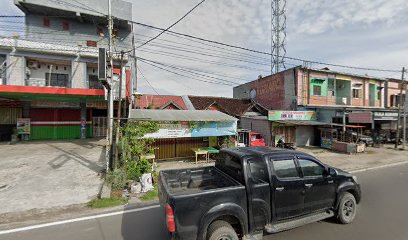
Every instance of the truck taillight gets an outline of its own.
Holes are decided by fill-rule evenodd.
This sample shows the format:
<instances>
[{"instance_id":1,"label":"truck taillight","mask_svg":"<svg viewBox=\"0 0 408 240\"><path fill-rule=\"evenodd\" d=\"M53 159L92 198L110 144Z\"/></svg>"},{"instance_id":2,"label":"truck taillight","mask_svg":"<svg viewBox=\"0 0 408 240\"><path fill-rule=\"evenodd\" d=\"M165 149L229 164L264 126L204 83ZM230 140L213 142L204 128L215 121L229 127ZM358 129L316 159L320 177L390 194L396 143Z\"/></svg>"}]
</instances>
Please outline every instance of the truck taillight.
<instances>
[{"instance_id":1,"label":"truck taillight","mask_svg":"<svg viewBox=\"0 0 408 240\"><path fill-rule=\"evenodd\" d=\"M175 232L176 226L175 227L174 215L173 211L170 205L168 204L166 204L166 214L167 228L169 232Z\"/></svg>"}]
</instances>

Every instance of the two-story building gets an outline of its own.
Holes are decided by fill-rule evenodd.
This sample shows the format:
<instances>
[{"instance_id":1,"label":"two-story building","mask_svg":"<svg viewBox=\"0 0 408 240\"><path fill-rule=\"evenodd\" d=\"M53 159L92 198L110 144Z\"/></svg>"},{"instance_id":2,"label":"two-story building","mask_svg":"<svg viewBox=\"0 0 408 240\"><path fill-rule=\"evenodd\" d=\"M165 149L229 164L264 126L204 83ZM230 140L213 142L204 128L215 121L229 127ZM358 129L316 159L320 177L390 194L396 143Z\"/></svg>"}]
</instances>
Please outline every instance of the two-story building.
<instances>
[{"instance_id":1,"label":"two-story building","mask_svg":"<svg viewBox=\"0 0 408 240\"><path fill-rule=\"evenodd\" d=\"M289 122L299 126L319 125L322 123L330 123L331 125L342 124L352 127L364 126L366 130L396 129L397 121L397 112L395 107L398 106L400 81L395 80L341 72L331 70L327 68L321 69L310 69L299 67L295 67L270 76L263 77L251 82L235 87L233 92L234 98L247 99L251 99L271 110L315 112L317 117L317 122L306 121ZM307 136L319 135L318 131L312 130L313 127L296 132L294 127L291 133L286 133L283 135L302 136L308 131ZM313 140L307 142L318 142Z\"/></svg>"},{"instance_id":2,"label":"two-story building","mask_svg":"<svg viewBox=\"0 0 408 240\"><path fill-rule=\"evenodd\" d=\"M108 39L107 20L108 4L95 0L76 2L45 0L41 1L29 0L15 0L15 4L24 14L24 25L8 32L9 37L0 37L0 61L1 65L0 86L0 140L9 140L19 119L23 118L24 125L29 121L31 128L27 139L68 139L84 137L101 136L105 135L107 108L104 89L97 77L98 69L97 63L99 47L108 48ZM130 49L132 36L130 21L132 17L132 4L121 0L114 0L112 6L112 14L114 18L114 50L117 52ZM114 58L114 89L117 97L117 87L121 71L119 57L117 53ZM130 72L126 66L122 71L125 75L122 96L129 96L131 89ZM125 57L125 64L129 60Z\"/></svg>"}]
</instances>

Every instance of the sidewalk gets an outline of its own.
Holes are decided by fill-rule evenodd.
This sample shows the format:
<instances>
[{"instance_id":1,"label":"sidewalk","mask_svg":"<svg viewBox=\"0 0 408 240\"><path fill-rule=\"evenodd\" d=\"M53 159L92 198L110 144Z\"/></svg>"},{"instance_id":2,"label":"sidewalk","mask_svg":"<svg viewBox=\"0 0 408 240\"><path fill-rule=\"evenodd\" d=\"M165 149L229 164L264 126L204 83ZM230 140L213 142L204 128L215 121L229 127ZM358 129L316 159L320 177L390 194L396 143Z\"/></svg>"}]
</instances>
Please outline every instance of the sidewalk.
<instances>
[{"instance_id":1,"label":"sidewalk","mask_svg":"<svg viewBox=\"0 0 408 240\"><path fill-rule=\"evenodd\" d=\"M0 145L0 206L0 225L9 221L12 216L21 214L23 215L29 212L42 212L52 208L63 208L77 204L83 204L94 198L98 195L103 180L101 177L101 172L104 168L104 141L96 139L85 139L81 140L59 141L34 141L22 142L11 145Z\"/></svg>"}]
</instances>

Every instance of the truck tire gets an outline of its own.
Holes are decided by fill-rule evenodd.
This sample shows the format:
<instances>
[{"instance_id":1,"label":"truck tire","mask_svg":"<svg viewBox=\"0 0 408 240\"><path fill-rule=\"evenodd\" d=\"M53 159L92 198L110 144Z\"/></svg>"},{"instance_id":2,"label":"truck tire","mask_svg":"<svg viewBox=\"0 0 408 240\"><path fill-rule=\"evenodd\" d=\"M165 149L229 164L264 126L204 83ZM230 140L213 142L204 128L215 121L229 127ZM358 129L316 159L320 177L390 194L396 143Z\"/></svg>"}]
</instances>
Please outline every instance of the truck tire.
<instances>
[{"instance_id":1,"label":"truck tire","mask_svg":"<svg viewBox=\"0 0 408 240\"><path fill-rule=\"evenodd\" d=\"M351 223L354 219L356 215L357 209L357 204L355 198L351 193L346 192L341 194L340 198L340 202L338 208L338 220L343 224L347 224Z\"/></svg>"},{"instance_id":2,"label":"truck tire","mask_svg":"<svg viewBox=\"0 0 408 240\"><path fill-rule=\"evenodd\" d=\"M228 222L224 221L215 221L209 226L207 236L207 240L238 240L238 238L237 234L233 228Z\"/></svg>"}]
</instances>

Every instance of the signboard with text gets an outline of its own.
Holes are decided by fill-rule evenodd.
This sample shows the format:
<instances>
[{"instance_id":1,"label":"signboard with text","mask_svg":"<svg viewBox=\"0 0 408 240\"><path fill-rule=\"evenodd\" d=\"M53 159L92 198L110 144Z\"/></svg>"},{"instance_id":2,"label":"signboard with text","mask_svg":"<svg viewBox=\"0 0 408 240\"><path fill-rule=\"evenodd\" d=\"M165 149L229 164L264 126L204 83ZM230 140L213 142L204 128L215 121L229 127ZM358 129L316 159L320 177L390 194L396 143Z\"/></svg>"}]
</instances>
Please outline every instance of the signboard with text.
<instances>
[{"instance_id":1,"label":"signboard with text","mask_svg":"<svg viewBox=\"0 0 408 240\"><path fill-rule=\"evenodd\" d=\"M317 116L316 112L312 111L269 111L268 114L268 120L272 121L281 120L317 120Z\"/></svg>"},{"instance_id":2,"label":"signboard with text","mask_svg":"<svg viewBox=\"0 0 408 240\"><path fill-rule=\"evenodd\" d=\"M19 134L30 134L31 126L31 119L29 118L17 118L17 123L16 127L18 135Z\"/></svg>"},{"instance_id":3,"label":"signboard with text","mask_svg":"<svg viewBox=\"0 0 408 240\"><path fill-rule=\"evenodd\" d=\"M349 113L349 122L352 123L372 123L372 112L368 111L363 111L365 112L353 112Z\"/></svg>"},{"instance_id":4,"label":"signboard with text","mask_svg":"<svg viewBox=\"0 0 408 240\"><path fill-rule=\"evenodd\" d=\"M374 120L380 120L397 121L398 119L398 112L374 112Z\"/></svg>"}]
</instances>

